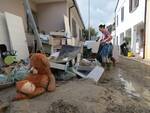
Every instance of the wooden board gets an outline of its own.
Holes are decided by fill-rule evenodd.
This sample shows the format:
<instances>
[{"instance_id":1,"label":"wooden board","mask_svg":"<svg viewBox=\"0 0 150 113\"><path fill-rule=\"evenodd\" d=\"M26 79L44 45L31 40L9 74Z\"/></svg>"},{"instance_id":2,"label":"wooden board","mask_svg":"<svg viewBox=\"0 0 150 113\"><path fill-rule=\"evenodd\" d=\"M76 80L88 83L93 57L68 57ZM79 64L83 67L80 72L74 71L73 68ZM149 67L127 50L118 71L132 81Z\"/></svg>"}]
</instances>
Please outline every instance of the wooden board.
<instances>
[{"instance_id":1,"label":"wooden board","mask_svg":"<svg viewBox=\"0 0 150 113\"><path fill-rule=\"evenodd\" d=\"M29 57L29 53L27 45L27 41L26 39L25 32L23 24L23 22L22 18L12 14L6 12L4 13L5 15L6 21L8 29L9 37L10 39L11 49L17 51L17 60L24 59L28 58Z\"/></svg>"}]
</instances>

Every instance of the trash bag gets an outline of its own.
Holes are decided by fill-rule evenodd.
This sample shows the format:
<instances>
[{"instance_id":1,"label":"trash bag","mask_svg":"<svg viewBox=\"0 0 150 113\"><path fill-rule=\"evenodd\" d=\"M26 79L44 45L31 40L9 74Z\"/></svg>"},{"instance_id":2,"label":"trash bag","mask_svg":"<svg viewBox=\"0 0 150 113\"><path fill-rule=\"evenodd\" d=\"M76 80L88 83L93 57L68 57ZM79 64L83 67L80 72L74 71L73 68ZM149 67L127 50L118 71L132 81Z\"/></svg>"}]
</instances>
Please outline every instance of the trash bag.
<instances>
[{"instance_id":1,"label":"trash bag","mask_svg":"<svg viewBox=\"0 0 150 113\"><path fill-rule=\"evenodd\" d=\"M23 65L19 67L15 67L15 68L10 75L10 79L16 81L14 82L19 81L20 81L25 79L29 73L29 68Z\"/></svg>"},{"instance_id":2,"label":"trash bag","mask_svg":"<svg viewBox=\"0 0 150 113\"><path fill-rule=\"evenodd\" d=\"M134 57L134 53L130 51L128 53L128 57Z\"/></svg>"},{"instance_id":3,"label":"trash bag","mask_svg":"<svg viewBox=\"0 0 150 113\"><path fill-rule=\"evenodd\" d=\"M0 90L7 88L11 86L13 86L14 82L14 81L9 80L8 76L1 74L0 75Z\"/></svg>"},{"instance_id":4,"label":"trash bag","mask_svg":"<svg viewBox=\"0 0 150 113\"><path fill-rule=\"evenodd\" d=\"M6 75L0 74L0 83L2 83L7 82L8 78Z\"/></svg>"}]
</instances>

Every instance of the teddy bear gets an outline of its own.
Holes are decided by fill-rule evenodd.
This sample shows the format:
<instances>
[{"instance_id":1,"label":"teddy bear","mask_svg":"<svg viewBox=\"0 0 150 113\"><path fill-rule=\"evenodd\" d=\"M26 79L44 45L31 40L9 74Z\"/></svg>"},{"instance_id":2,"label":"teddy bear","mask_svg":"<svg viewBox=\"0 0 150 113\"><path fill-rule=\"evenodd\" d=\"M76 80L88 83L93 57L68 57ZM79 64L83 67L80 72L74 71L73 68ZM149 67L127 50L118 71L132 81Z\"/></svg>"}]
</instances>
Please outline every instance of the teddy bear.
<instances>
[{"instance_id":1,"label":"teddy bear","mask_svg":"<svg viewBox=\"0 0 150 113\"><path fill-rule=\"evenodd\" d=\"M30 59L30 66L31 66L34 73L31 74L27 76L25 80L20 81L16 83L17 94L13 100L13 101L17 100L28 99L35 97L42 94L47 91L50 92L54 91L56 88L55 78L50 69L50 65L48 60L46 56L44 54L38 53L36 53L32 55Z\"/></svg>"}]
</instances>

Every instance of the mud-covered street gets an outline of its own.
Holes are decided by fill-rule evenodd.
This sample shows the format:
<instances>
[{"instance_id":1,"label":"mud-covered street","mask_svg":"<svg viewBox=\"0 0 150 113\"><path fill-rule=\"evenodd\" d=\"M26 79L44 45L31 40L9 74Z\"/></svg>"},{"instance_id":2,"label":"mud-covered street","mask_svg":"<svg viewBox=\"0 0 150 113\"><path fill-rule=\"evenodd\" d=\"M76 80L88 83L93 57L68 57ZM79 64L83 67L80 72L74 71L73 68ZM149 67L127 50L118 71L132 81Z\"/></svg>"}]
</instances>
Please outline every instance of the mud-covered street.
<instances>
[{"instance_id":1,"label":"mud-covered street","mask_svg":"<svg viewBox=\"0 0 150 113\"><path fill-rule=\"evenodd\" d=\"M76 78L70 81L58 82L56 91L52 93L47 93L35 98L31 100L27 100L15 102L11 102L11 100L15 94L15 88L11 88L4 90L0 92L0 100L3 102L8 102L11 106L3 113L150 113L150 66L145 65L137 62L122 58L120 58L120 62L115 66L117 67L112 67L110 71L106 71L102 77L98 85L94 84L93 81L88 80L76 79Z\"/></svg>"}]
</instances>

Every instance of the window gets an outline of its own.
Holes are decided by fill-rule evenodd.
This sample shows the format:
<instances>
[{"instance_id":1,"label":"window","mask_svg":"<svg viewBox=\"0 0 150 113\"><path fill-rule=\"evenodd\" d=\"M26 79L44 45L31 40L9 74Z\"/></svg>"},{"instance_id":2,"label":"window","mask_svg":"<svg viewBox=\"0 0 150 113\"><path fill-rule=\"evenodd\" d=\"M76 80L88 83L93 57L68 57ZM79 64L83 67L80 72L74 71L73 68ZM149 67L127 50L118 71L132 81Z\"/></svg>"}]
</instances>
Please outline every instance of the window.
<instances>
[{"instance_id":1,"label":"window","mask_svg":"<svg viewBox=\"0 0 150 113\"><path fill-rule=\"evenodd\" d=\"M124 32L120 34L120 44L122 44L124 40Z\"/></svg>"},{"instance_id":2,"label":"window","mask_svg":"<svg viewBox=\"0 0 150 113\"><path fill-rule=\"evenodd\" d=\"M131 12L135 11L138 6L139 6L139 0L129 0L129 12Z\"/></svg>"},{"instance_id":3,"label":"window","mask_svg":"<svg viewBox=\"0 0 150 113\"><path fill-rule=\"evenodd\" d=\"M117 35L117 40L116 45L120 45L118 43L118 37Z\"/></svg>"},{"instance_id":4,"label":"window","mask_svg":"<svg viewBox=\"0 0 150 113\"><path fill-rule=\"evenodd\" d=\"M82 36L82 32L79 28L79 37L81 40Z\"/></svg>"},{"instance_id":5,"label":"window","mask_svg":"<svg viewBox=\"0 0 150 113\"><path fill-rule=\"evenodd\" d=\"M73 37L77 37L77 32L76 27L76 23L74 19L72 19L72 33Z\"/></svg>"},{"instance_id":6,"label":"window","mask_svg":"<svg viewBox=\"0 0 150 113\"><path fill-rule=\"evenodd\" d=\"M123 23L124 19L124 7L122 7L121 10L121 20Z\"/></svg>"},{"instance_id":7,"label":"window","mask_svg":"<svg viewBox=\"0 0 150 113\"><path fill-rule=\"evenodd\" d=\"M116 21L116 25L117 27L119 23L118 20L118 16L117 14Z\"/></svg>"}]
</instances>

